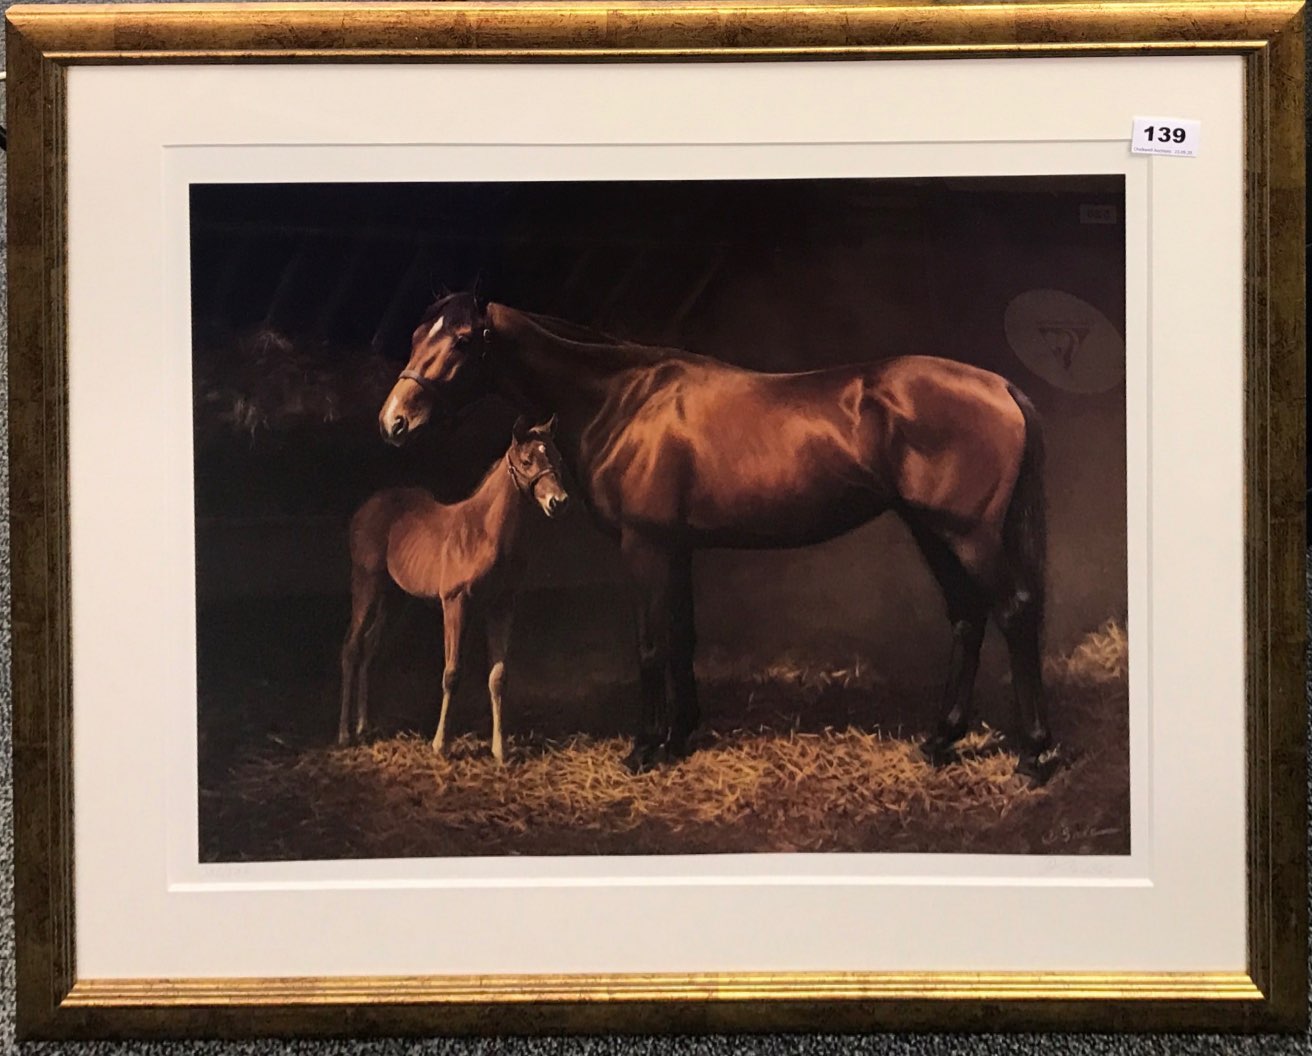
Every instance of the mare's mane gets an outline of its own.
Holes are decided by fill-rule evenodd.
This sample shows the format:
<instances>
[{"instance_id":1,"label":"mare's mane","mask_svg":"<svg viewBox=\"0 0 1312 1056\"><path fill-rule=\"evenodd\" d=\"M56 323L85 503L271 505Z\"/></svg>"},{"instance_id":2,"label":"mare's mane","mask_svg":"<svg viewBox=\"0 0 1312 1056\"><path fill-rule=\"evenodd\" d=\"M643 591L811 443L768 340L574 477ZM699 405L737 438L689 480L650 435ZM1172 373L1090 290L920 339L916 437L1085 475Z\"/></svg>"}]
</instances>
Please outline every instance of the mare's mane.
<instances>
[{"instance_id":1,"label":"mare's mane","mask_svg":"<svg viewBox=\"0 0 1312 1056\"><path fill-rule=\"evenodd\" d=\"M583 352L601 353L614 361L630 365L654 363L675 358L690 358L693 354L685 350L638 343L630 340L615 337L598 330L552 316L515 309L516 313L541 332L558 342Z\"/></svg>"},{"instance_id":2,"label":"mare's mane","mask_svg":"<svg viewBox=\"0 0 1312 1056\"><path fill-rule=\"evenodd\" d=\"M582 353L603 354L613 362L630 365L652 363L673 358L691 358L694 354L686 350L642 344L613 336L600 330L549 315L512 308L513 312L543 334ZM417 325L426 326L445 316L447 328L470 325L481 315L475 294L467 292L445 293L428 306Z\"/></svg>"}]
</instances>

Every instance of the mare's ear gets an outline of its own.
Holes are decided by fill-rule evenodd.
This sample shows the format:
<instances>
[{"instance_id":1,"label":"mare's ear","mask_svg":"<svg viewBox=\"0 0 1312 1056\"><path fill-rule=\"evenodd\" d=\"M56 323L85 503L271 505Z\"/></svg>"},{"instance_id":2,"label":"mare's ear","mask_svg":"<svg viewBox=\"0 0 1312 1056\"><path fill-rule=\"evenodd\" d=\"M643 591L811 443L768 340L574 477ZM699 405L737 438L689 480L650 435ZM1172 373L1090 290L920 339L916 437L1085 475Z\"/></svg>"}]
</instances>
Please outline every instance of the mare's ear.
<instances>
[{"instance_id":1,"label":"mare's ear","mask_svg":"<svg viewBox=\"0 0 1312 1056\"><path fill-rule=\"evenodd\" d=\"M524 443L527 439L532 430L531 422L526 416L520 415L517 419L512 429L512 438L517 443Z\"/></svg>"},{"instance_id":2,"label":"mare's ear","mask_svg":"<svg viewBox=\"0 0 1312 1056\"><path fill-rule=\"evenodd\" d=\"M553 414L547 421L535 426L532 431L549 437L554 435L557 424L558 415Z\"/></svg>"}]
</instances>

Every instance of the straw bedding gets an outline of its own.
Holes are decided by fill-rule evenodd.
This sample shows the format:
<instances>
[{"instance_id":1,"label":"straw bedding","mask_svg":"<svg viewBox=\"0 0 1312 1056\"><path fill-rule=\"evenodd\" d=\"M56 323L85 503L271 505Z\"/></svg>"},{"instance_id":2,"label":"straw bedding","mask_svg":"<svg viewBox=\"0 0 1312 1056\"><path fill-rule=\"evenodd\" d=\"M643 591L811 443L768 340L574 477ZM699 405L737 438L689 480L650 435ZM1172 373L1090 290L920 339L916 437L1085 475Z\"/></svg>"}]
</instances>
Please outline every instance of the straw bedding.
<instances>
[{"instance_id":1,"label":"straw bedding","mask_svg":"<svg viewBox=\"0 0 1312 1056\"><path fill-rule=\"evenodd\" d=\"M1016 755L987 727L966 740L959 763L936 770L920 760L912 741L877 729L712 728L689 758L651 773L633 776L620 765L630 743L622 738L576 736L552 742L531 736L510 739L504 768L492 761L485 741L466 735L453 741L442 758L416 733L355 746L272 750L247 758L202 791L203 854L208 860L475 855L772 851L919 851L1009 853L1126 853L1129 847L1127 645L1123 628L1111 622L1047 665L1054 722L1064 766L1047 786L1035 789L1013 775ZM740 691L782 703L822 691L878 692L878 677L857 667L818 671L784 663L757 672ZM729 674L704 680L712 697Z\"/></svg>"}]
</instances>

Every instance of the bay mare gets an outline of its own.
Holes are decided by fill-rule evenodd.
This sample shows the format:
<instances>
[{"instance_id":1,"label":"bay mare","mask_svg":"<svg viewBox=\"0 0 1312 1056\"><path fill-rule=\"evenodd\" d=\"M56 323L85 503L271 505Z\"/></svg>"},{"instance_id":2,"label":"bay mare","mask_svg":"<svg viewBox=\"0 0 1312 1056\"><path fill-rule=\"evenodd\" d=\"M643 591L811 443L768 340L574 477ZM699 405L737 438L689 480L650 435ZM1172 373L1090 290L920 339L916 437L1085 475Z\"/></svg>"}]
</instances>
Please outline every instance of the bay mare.
<instances>
[{"instance_id":1,"label":"bay mare","mask_svg":"<svg viewBox=\"0 0 1312 1056\"><path fill-rule=\"evenodd\" d=\"M686 351L620 341L578 325L456 293L435 302L413 333L411 357L379 412L379 428L387 442L401 444L435 415L447 416L492 392L528 414L558 413L557 443L583 500L602 527L615 537L638 589L638 642L642 719L627 765L636 772L683 753L698 723L691 555L699 547L788 548L829 540L891 510L905 521L945 596L952 642L940 717L921 750L935 765L949 762L972 721L972 691L987 620L992 615L1006 639L1013 677L1018 772L1042 782L1053 768L1040 668L1046 543L1042 432L1031 403L999 375L948 359L912 356L791 374L757 373Z\"/></svg>"}]
</instances>

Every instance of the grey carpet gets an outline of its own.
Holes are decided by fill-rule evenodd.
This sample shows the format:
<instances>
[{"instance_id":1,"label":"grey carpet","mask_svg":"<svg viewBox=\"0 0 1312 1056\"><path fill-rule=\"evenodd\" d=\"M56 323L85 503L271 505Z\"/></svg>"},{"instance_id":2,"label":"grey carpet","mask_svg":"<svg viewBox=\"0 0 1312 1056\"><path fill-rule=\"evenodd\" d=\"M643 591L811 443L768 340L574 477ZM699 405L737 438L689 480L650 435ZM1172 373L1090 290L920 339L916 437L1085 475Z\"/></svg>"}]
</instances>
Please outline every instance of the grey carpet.
<instances>
[{"instance_id":1,"label":"grey carpet","mask_svg":"<svg viewBox=\"0 0 1312 1056\"><path fill-rule=\"evenodd\" d=\"M674 1056L726 1056L731 1053L760 1053L766 1056L813 1056L834 1052L899 1056L988 1056L993 1053L1020 1056L1107 1056L1228 1053L1276 1056L1312 1053L1312 1034L1294 1038L1187 1035L953 1035L786 1036L782 1035L661 1038L514 1038L292 1042L268 1040L245 1043L100 1043L16 1045L14 1041L14 947L12 877L13 841L10 707L8 474L6 441L0 448L0 664L0 780L6 792L0 799L0 972L0 1044L32 1053L57 1051L84 1056L137 1053L153 1056L216 1056L220 1053L240 1053L255 1056L284 1052L310 1056L399 1056L422 1053L449 1053L453 1056L484 1054L536 1056L647 1056L658 1053ZM7 437L7 394L0 394L0 433ZM0 304L0 333L7 333L7 306ZM0 252L0 288L7 258ZM7 348L0 355L7 378ZM7 173L0 161L0 190ZM0 11L12 1L0 0Z\"/></svg>"}]
</instances>

